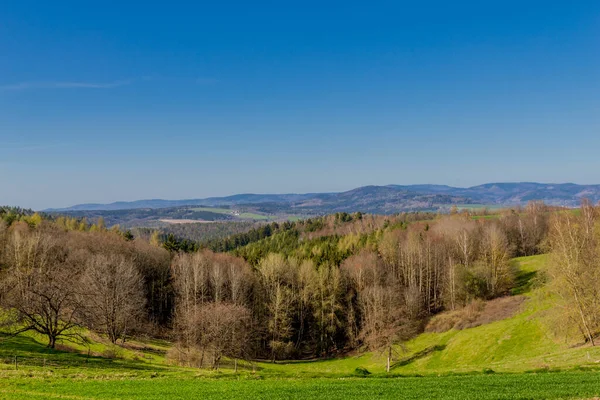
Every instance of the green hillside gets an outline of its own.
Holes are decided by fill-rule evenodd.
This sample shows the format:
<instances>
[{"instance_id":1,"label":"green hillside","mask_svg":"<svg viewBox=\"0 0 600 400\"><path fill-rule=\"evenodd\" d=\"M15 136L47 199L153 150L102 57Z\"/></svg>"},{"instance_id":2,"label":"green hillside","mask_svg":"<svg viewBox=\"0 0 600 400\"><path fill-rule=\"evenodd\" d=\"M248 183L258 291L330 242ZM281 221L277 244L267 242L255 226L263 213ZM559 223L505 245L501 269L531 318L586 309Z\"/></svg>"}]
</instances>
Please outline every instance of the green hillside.
<instances>
[{"instance_id":1,"label":"green hillside","mask_svg":"<svg viewBox=\"0 0 600 400\"><path fill-rule=\"evenodd\" d=\"M452 329L442 333L424 333L396 349L396 362L392 370L392 374L407 375L422 375L456 373L479 372L490 370L497 372L520 372L529 371L596 367L600 366L600 347L578 346L554 337L544 320L546 313L552 306L552 300L543 284L543 275L548 259L547 255L514 258L513 264L519 271L518 286L512 291L526 297L512 317L475 327L461 330ZM369 353L361 356L309 363L291 363L265 367L285 373L304 374L316 373L349 374L359 367L365 368L372 373L385 373L385 359L382 355Z\"/></svg>"}]
</instances>

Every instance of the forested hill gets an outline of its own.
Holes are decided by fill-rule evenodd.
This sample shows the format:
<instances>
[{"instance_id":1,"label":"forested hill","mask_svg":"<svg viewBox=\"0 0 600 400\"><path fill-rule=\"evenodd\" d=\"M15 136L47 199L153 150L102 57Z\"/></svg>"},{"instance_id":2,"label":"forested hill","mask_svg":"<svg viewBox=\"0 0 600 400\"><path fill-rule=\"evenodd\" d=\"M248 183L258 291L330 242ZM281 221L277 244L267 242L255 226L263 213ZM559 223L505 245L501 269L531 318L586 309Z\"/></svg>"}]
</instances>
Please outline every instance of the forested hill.
<instances>
[{"instance_id":1,"label":"forested hill","mask_svg":"<svg viewBox=\"0 0 600 400\"><path fill-rule=\"evenodd\" d=\"M388 214L405 211L428 210L438 210L448 208L454 204L497 206L510 205L523 205L532 200L542 200L547 204L573 207L578 206L582 198L588 198L594 203L600 201L600 185L581 185L569 183L557 184L523 183L492 183L466 188L460 188L442 185L404 185L366 186L344 192L333 193L283 194L241 194L225 197L215 197L202 199L170 200L153 199L128 202L117 202L109 204L82 204L62 209L55 209L47 211L62 211L148 209L188 206L228 206L251 205L260 212L271 213L306 214L325 214L335 212L362 212Z\"/></svg>"},{"instance_id":2,"label":"forested hill","mask_svg":"<svg viewBox=\"0 0 600 400\"><path fill-rule=\"evenodd\" d=\"M93 225L82 219L39 214L17 208L0 207L0 308L15 310L2 324L13 334L29 330L46 337L49 348L76 338L82 328L105 336L114 344L130 336L169 337L176 341L173 361L181 365L218 368L222 359L277 360L326 358L370 351L387 354L389 372L393 347L414 339L429 326L432 332L445 333L460 322L470 325L470 312L483 313L483 302L499 300L491 306L518 305L525 299L498 299L524 293L529 286L547 282L553 301L546 306L573 329L555 332L575 342L595 344L600 340L600 318L598 310L600 208L584 200L579 210L567 210L533 202L520 209L507 209L489 215L464 209L447 214L416 212L390 216L340 213L293 222L274 222L223 238L198 244L153 232L149 238L114 227L109 229L101 218ZM533 282L533 271L516 268L511 259L550 251L548 274ZM482 320L507 314L489 308Z\"/></svg>"}]
</instances>

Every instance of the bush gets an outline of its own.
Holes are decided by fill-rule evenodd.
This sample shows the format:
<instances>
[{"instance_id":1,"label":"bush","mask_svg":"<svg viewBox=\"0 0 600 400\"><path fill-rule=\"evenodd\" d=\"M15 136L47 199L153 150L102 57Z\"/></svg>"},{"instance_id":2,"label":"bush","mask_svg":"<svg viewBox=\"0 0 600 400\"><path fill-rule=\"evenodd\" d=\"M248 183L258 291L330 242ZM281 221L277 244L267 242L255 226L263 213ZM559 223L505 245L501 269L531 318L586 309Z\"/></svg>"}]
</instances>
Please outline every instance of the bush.
<instances>
[{"instance_id":1,"label":"bush","mask_svg":"<svg viewBox=\"0 0 600 400\"><path fill-rule=\"evenodd\" d=\"M366 368L362 367L357 367L354 371L354 375L359 376L365 377L371 374Z\"/></svg>"},{"instance_id":2,"label":"bush","mask_svg":"<svg viewBox=\"0 0 600 400\"><path fill-rule=\"evenodd\" d=\"M124 358L124 351L121 347L114 345L106 349L101 353L102 357L112 359L119 359Z\"/></svg>"},{"instance_id":3,"label":"bush","mask_svg":"<svg viewBox=\"0 0 600 400\"><path fill-rule=\"evenodd\" d=\"M174 346L167 351L166 358L169 362L181 366L200 368L210 366L211 353L203 352L199 349L195 348L183 348L176 346Z\"/></svg>"}]
</instances>

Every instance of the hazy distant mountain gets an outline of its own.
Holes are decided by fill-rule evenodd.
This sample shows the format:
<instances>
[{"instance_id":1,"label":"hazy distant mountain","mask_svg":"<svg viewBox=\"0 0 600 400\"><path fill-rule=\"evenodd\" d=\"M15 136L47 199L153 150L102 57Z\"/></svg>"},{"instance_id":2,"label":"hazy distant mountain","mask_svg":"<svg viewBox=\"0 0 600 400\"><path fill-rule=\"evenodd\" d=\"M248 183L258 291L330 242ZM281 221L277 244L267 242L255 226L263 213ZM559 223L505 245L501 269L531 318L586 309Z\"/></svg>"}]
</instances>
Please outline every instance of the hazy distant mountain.
<instances>
[{"instance_id":1,"label":"hazy distant mountain","mask_svg":"<svg viewBox=\"0 0 600 400\"><path fill-rule=\"evenodd\" d=\"M114 210L137 209L150 209L186 206L228 206L242 204L275 203L283 203L301 201L310 198L313 194L239 194L225 197L215 197L200 199L174 200L151 199L126 202L121 201L107 204L99 204L95 203L81 204L65 208L59 208L44 210L47 211L72 211L95 210Z\"/></svg>"},{"instance_id":2,"label":"hazy distant mountain","mask_svg":"<svg viewBox=\"0 0 600 400\"><path fill-rule=\"evenodd\" d=\"M127 202L117 202L109 204L82 204L62 209L53 209L48 211L118 210L135 209L151 209L186 206L218 206L259 205L285 211L296 210L303 213L323 213L343 211L359 211L375 213L388 213L417 210L435 210L454 204L512 205L524 204L531 200L542 200L549 204L568 206L577 206L584 196L595 202L600 201L600 185L554 184L525 182L521 183L492 183L466 188L460 188L442 185L403 185L367 186L340 193L278 194L240 194L232 196L182 200L166 200L156 199Z\"/></svg>"}]
</instances>

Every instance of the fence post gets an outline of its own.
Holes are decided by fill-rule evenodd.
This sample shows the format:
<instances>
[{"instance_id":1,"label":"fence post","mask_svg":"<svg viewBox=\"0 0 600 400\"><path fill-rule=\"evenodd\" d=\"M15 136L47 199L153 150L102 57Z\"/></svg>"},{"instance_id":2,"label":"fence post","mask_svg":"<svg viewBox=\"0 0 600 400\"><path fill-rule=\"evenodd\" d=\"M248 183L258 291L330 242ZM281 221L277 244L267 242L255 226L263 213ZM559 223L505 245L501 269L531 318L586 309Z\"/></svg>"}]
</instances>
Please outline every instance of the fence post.
<instances>
[{"instance_id":1,"label":"fence post","mask_svg":"<svg viewBox=\"0 0 600 400\"><path fill-rule=\"evenodd\" d=\"M18 370L18 360L16 355L15 354L14 360L15 370Z\"/></svg>"}]
</instances>

